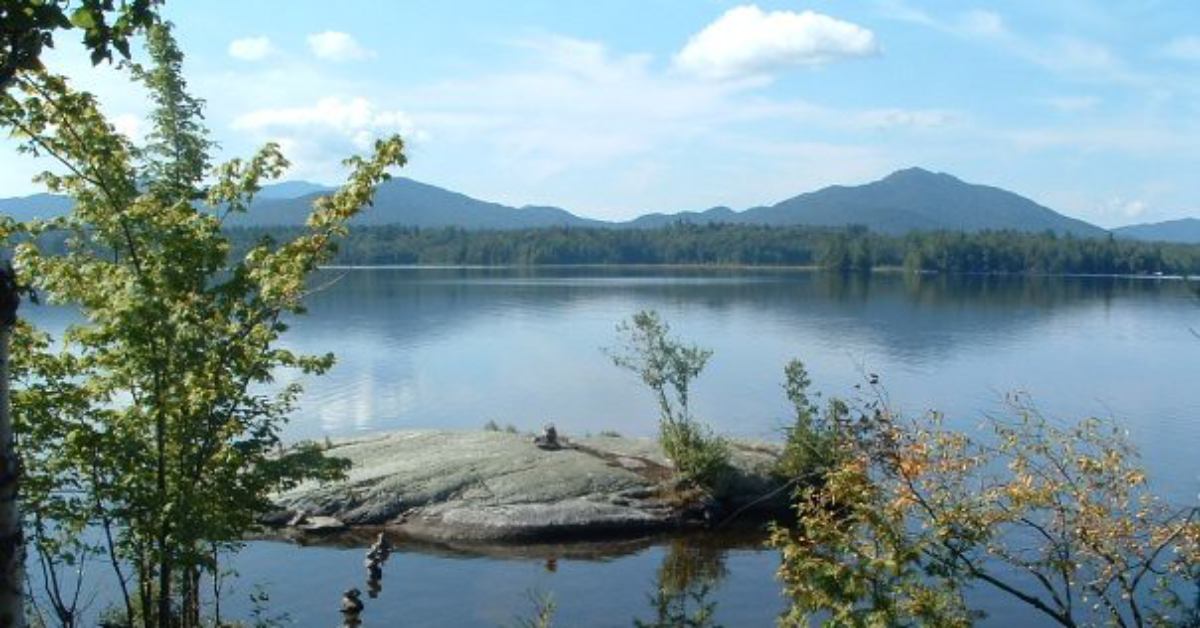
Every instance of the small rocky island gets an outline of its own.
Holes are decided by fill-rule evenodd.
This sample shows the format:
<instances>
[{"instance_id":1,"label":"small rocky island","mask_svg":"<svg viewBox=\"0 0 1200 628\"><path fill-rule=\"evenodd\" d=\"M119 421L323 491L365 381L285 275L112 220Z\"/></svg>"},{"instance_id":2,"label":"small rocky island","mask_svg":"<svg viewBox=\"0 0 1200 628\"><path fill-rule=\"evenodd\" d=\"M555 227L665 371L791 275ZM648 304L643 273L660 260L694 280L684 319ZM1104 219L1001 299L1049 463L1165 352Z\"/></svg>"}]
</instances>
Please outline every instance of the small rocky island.
<instances>
[{"instance_id":1,"label":"small rocky island","mask_svg":"<svg viewBox=\"0 0 1200 628\"><path fill-rule=\"evenodd\" d=\"M328 455L350 459L352 466L345 480L330 484L308 484L276 497L279 510L263 521L273 527L313 534L357 527L384 527L415 537L449 541L526 542L612 537L718 525L733 515L742 520L773 516L786 506L786 496L771 473L779 451L770 445L733 441L730 475L719 499L678 480L667 458L654 440L608 436L531 441L530 436L498 431L413 430L331 443Z\"/></svg>"}]
</instances>

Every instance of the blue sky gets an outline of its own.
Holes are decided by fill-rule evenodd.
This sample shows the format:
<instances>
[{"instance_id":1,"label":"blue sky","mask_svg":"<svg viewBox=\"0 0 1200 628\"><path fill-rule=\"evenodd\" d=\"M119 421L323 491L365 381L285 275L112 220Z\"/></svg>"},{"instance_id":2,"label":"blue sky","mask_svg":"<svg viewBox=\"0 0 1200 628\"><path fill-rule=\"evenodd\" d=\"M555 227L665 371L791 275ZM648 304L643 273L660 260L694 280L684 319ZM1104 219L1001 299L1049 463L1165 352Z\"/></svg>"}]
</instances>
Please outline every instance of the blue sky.
<instances>
[{"instance_id":1,"label":"blue sky","mask_svg":"<svg viewBox=\"0 0 1200 628\"><path fill-rule=\"evenodd\" d=\"M225 157L246 155L264 141L280 141L295 165L289 177L335 183L342 172L338 162L377 135L400 131L409 141L410 164L404 175L481 198L514 204L551 204L593 217L626 218L645 212L762 205L831 184L859 184L913 164L1014 190L1070 215L1108 226L1200 214L1200 4L1191 0L1069 0L992 3L892 0L736 3L712 0L441 2L262 0L234 2L168 0L164 13L177 24L192 89L208 102L209 125ZM119 128L136 137L145 129L146 98L114 69L91 69L78 47L62 42L49 63L99 95ZM10 140L0 144L0 196L38 192L28 178L46 166L17 155Z\"/></svg>"}]
</instances>

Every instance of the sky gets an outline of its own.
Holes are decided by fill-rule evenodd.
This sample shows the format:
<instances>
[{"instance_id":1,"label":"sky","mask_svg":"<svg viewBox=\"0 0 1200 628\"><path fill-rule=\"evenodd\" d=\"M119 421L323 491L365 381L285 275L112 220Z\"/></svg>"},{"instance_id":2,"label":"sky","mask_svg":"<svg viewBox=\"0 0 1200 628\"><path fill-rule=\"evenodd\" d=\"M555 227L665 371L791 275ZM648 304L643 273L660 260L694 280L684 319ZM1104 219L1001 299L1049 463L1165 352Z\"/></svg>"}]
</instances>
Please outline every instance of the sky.
<instances>
[{"instance_id":1,"label":"sky","mask_svg":"<svg viewBox=\"0 0 1200 628\"><path fill-rule=\"evenodd\" d=\"M1018 192L1065 214L1107 227L1200 215L1200 3L1193 0L1035 0L980 4L955 0L842 0L731 2L717 0L451 1L168 0L163 13L176 24L191 89L207 102L207 121L223 159L248 155L265 142L278 141L294 165L286 177L335 184L344 174L341 159L366 150L374 137L400 132L407 140L409 161L402 175L487 200L516 205L556 205L590 218L623 219L652 211L671 212L723 205L738 209L771 203L829 185L866 183L903 167L918 166ZM118 129L136 139L146 131L147 97L121 70L91 67L74 34L63 36L46 63L98 96ZM13 140L0 140L0 197L42 191L29 179L48 165L17 154Z\"/></svg>"}]
</instances>

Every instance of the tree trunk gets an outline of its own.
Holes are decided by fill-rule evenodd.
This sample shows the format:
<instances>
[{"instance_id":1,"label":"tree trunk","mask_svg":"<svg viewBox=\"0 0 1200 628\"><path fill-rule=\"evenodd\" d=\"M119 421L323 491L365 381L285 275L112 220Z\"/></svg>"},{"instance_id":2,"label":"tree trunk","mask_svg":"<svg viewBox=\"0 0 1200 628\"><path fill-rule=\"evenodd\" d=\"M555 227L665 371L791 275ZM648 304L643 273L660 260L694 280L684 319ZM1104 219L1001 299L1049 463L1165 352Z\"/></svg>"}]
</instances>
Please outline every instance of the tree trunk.
<instances>
[{"instance_id":1,"label":"tree trunk","mask_svg":"<svg viewBox=\"0 0 1200 628\"><path fill-rule=\"evenodd\" d=\"M0 628L13 627L23 628L26 624L24 610L24 567L25 549L18 500L20 466L16 452L9 394L9 345L18 302L15 278L6 269L0 269Z\"/></svg>"}]
</instances>

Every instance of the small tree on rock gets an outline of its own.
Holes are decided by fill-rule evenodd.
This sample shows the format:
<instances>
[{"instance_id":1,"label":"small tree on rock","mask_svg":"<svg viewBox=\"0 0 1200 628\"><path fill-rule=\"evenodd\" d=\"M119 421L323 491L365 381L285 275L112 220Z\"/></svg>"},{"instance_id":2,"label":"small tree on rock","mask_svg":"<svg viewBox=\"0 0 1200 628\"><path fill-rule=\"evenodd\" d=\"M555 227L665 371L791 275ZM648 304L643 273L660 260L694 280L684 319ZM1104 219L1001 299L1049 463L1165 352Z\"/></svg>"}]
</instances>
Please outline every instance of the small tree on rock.
<instances>
[{"instance_id":1,"label":"small tree on rock","mask_svg":"<svg viewBox=\"0 0 1200 628\"><path fill-rule=\"evenodd\" d=\"M692 415L689 404L691 383L702 371L712 354L711 350L688 344L670 336L670 326L654 311L643 311L636 314L628 321L620 323L617 328L622 341L622 345L608 351L616 366L635 372L654 394L659 406L659 438L664 451L686 478L710 489L716 488L728 468L729 454L727 442L713 434Z\"/></svg>"}]
</instances>

